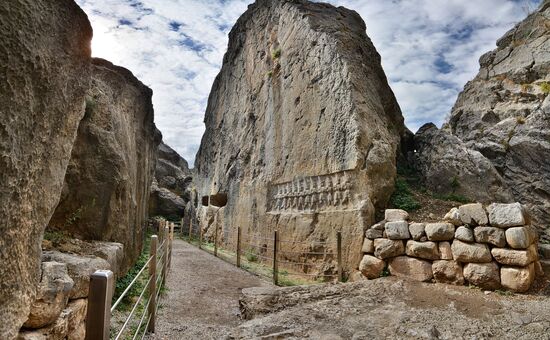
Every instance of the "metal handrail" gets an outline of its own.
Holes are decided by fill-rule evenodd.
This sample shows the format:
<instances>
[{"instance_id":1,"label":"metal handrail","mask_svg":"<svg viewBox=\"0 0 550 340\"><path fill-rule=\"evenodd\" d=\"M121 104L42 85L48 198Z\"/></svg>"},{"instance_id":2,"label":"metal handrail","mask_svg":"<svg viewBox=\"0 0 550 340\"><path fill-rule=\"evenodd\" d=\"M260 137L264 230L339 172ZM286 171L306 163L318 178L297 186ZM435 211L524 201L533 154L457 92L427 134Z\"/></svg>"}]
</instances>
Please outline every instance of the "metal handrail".
<instances>
[{"instance_id":1,"label":"metal handrail","mask_svg":"<svg viewBox=\"0 0 550 340\"><path fill-rule=\"evenodd\" d=\"M149 299L148 299L142 314L140 321L132 338L132 340L135 340L140 332L140 329L142 325L144 319L147 314L148 308L152 299L149 296ZM145 329L145 334L147 330L148 329Z\"/></svg>"},{"instance_id":2,"label":"metal handrail","mask_svg":"<svg viewBox=\"0 0 550 340\"><path fill-rule=\"evenodd\" d=\"M141 293L133 307L130 313L126 319L118 334L116 335L115 340L118 340L123 333L132 316L144 295L147 289L145 288L144 288ZM150 282L152 277L150 277L144 287L148 287L149 283Z\"/></svg>"},{"instance_id":3,"label":"metal handrail","mask_svg":"<svg viewBox=\"0 0 550 340\"><path fill-rule=\"evenodd\" d=\"M113 312L118 305L123 299L143 272L148 266L153 257L154 256L150 256L148 260L132 281L123 292L117 300L112 306L111 309L111 313Z\"/></svg>"}]
</instances>

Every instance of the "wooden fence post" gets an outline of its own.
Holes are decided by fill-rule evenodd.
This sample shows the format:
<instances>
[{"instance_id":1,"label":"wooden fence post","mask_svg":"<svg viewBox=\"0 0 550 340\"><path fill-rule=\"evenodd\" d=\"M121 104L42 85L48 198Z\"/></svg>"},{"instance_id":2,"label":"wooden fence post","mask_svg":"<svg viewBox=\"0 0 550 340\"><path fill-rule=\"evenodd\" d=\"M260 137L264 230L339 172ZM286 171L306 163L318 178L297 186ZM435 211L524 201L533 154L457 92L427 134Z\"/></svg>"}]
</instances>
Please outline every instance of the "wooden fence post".
<instances>
[{"instance_id":1,"label":"wooden fence post","mask_svg":"<svg viewBox=\"0 0 550 340\"><path fill-rule=\"evenodd\" d=\"M149 300L148 311L149 325L147 331L153 333L155 332L156 312L156 283L157 277L156 273L157 269L157 258L158 236L154 234L151 238L150 255L152 258L149 267L149 274L150 280L148 289L149 291Z\"/></svg>"},{"instance_id":2,"label":"wooden fence post","mask_svg":"<svg viewBox=\"0 0 550 340\"><path fill-rule=\"evenodd\" d=\"M174 232L175 223L172 222L170 226L170 234L169 238L170 240L169 245L170 243L169 260L169 270L171 267L171 263L173 246Z\"/></svg>"},{"instance_id":3,"label":"wooden fence post","mask_svg":"<svg viewBox=\"0 0 550 340\"><path fill-rule=\"evenodd\" d=\"M237 267L241 268L241 229L242 228L238 227L237 232L237 254L236 263Z\"/></svg>"},{"instance_id":4,"label":"wooden fence post","mask_svg":"<svg viewBox=\"0 0 550 340\"><path fill-rule=\"evenodd\" d=\"M216 223L215 233L214 240L214 256L216 256L217 258L218 252L218 245L217 247L218 241L219 223Z\"/></svg>"},{"instance_id":5,"label":"wooden fence post","mask_svg":"<svg viewBox=\"0 0 550 340\"><path fill-rule=\"evenodd\" d=\"M189 214L189 233L188 237L189 243L191 243L192 233L192 216L193 215Z\"/></svg>"},{"instance_id":6,"label":"wooden fence post","mask_svg":"<svg viewBox=\"0 0 550 340\"><path fill-rule=\"evenodd\" d=\"M86 324L86 331L85 340L108 340L110 335L111 301L114 289L114 274L109 270L98 270L90 275L88 302Z\"/></svg>"},{"instance_id":7,"label":"wooden fence post","mask_svg":"<svg viewBox=\"0 0 550 340\"><path fill-rule=\"evenodd\" d=\"M273 246L273 281L274 285L278 285L278 262L277 258L278 246L278 231L276 230L274 231Z\"/></svg>"},{"instance_id":8,"label":"wooden fence post","mask_svg":"<svg viewBox=\"0 0 550 340\"><path fill-rule=\"evenodd\" d=\"M338 280L341 282L343 282L343 278L342 259L341 238L341 233L339 230L337 233L337 253L338 273Z\"/></svg>"},{"instance_id":9,"label":"wooden fence post","mask_svg":"<svg viewBox=\"0 0 550 340\"><path fill-rule=\"evenodd\" d=\"M165 238L164 254L163 269L162 273L163 277L163 281L165 284L166 280L168 267L169 255L169 242L168 238ZM169 234L168 233L168 228L166 225L164 232L165 235Z\"/></svg>"},{"instance_id":10,"label":"wooden fence post","mask_svg":"<svg viewBox=\"0 0 550 340\"><path fill-rule=\"evenodd\" d=\"M198 248L201 249L202 241L203 233L202 228L199 223L199 241Z\"/></svg>"}]
</instances>

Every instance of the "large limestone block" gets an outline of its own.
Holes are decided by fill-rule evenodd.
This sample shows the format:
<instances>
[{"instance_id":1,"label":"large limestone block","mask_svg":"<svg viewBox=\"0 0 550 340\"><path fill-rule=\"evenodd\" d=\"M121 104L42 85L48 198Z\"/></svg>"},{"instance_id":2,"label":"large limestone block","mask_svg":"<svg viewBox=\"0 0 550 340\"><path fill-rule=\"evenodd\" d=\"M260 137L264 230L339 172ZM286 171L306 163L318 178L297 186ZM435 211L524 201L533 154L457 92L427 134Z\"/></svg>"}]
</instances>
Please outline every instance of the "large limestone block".
<instances>
[{"instance_id":1,"label":"large limestone block","mask_svg":"<svg viewBox=\"0 0 550 340\"><path fill-rule=\"evenodd\" d=\"M40 328L52 323L57 319L61 312L65 307L68 301L70 293L74 283L67 273L67 267L65 263L51 262L43 262L41 267L42 271L41 280L38 286L36 298L31 307L29 316L23 327L30 328Z\"/></svg>"},{"instance_id":2,"label":"large limestone block","mask_svg":"<svg viewBox=\"0 0 550 340\"><path fill-rule=\"evenodd\" d=\"M491 249L491 253L494 258L498 263L506 265L515 266L526 266L538 259L537 249L535 245L531 245L528 249L524 250L515 250L503 248L495 248Z\"/></svg>"},{"instance_id":3,"label":"large limestone block","mask_svg":"<svg viewBox=\"0 0 550 340\"><path fill-rule=\"evenodd\" d=\"M405 210L397 209L386 209L385 212L385 219L387 222L406 221L409 219L409 214Z\"/></svg>"},{"instance_id":4,"label":"large limestone block","mask_svg":"<svg viewBox=\"0 0 550 340\"><path fill-rule=\"evenodd\" d=\"M506 238L504 230L499 228L493 227L475 227L474 230L475 241L479 243L486 243L491 244L497 247L504 247L506 244Z\"/></svg>"},{"instance_id":5,"label":"large limestone block","mask_svg":"<svg viewBox=\"0 0 550 340\"><path fill-rule=\"evenodd\" d=\"M68 315L68 319L67 340L83 340L85 336L86 329L85 318L86 320L87 303L87 299L77 299L75 300L71 300L63 312Z\"/></svg>"},{"instance_id":6,"label":"large limestone block","mask_svg":"<svg viewBox=\"0 0 550 340\"><path fill-rule=\"evenodd\" d=\"M496 289L500 288L500 273L498 265L494 261L489 263L468 263L464 265L463 273L464 277L469 283L484 289Z\"/></svg>"},{"instance_id":7,"label":"large limestone block","mask_svg":"<svg viewBox=\"0 0 550 340\"><path fill-rule=\"evenodd\" d=\"M461 264L455 261L439 260L432 263L432 269L435 281L439 283L445 283L459 285L463 285L464 283L463 269Z\"/></svg>"},{"instance_id":8,"label":"large limestone block","mask_svg":"<svg viewBox=\"0 0 550 340\"><path fill-rule=\"evenodd\" d=\"M510 247L517 249L525 249L529 247L536 239L536 232L530 227L527 226L523 227L514 227L506 229L505 236L506 240Z\"/></svg>"},{"instance_id":9,"label":"large limestone block","mask_svg":"<svg viewBox=\"0 0 550 340\"><path fill-rule=\"evenodd\" d=\"M479 225L486 225L489 221L486 212L481 203L470 203L472 204L467 204L459 206L459 211L460 217L463 223L474 226Z\"/></svg>"},{"instance_id":10,"label":"large limestone block","mask_svg":"<svg viewBox=\"0 0 550 340\"><path fill-rule=\"evenodd\" d=\"M401 255L405 253L405 248L402 240L393 240L385 239L379 238L374 240L375 253L374 251L375 256L381 259L385 259Z\"/></svg>"},{"instance_id":11,"label":"large limestone block","mask_svg":"<svg viewBox=\"0 0 550 340\"><path fill-rule=\"evenodd\" d=\"M93 256L88 256L63 253L56 251L45 251L42 256L45 261L54 261L64 263L67 265L68 273L71 278L75 283L70 292L69 298L73 299L88 297L89 281L89 276L97 270L110 270L110 266L108 262L101 258Z\"/></svg>"},{"instance_id":12,"label":"large limestone block","mask_svg":"<svg viewBox=\"0 0 550 340\"><path fill-rule=\"evenodd\" d=\"M425 224L423 223L411 223L409 226L409 231L413 240L418 241L427 241L427 239L425 231Z\"/></svg>"},{"instance_id":13,"label":"large limestone block","mask_svg":"<svg viewBox=\"0 0 550 340\"><path fill-rule=\"evenodd\" d=\"M342 228L344 269L351 270L361 261L361 232L374 223L376 209L383 209L392 193L396 176L396 163L400 141L406 130L400 110L382 69L379 55L367 35L364 22L355 11L316 2L260 0L249 6L230 32L228 46L220 72L213 84L205 114L205 130L195 162L196 184L199 197L221 194L228 195L224 223L229 229L223 231L235 238L237 225L247 229L242 234L266 234L277 228L282 238L300 242L319 239L335 244L334 230ZM307 219L312 221L300 229L293 222Z\"/></svg>"},{"instance_id":14,"label":"large limestone block","mask_svg":"<svg viewBox=\"0 0 550 340\"><path fill-rule=\"evenodd\" d=\"M373 256L365 255L360 263L359 268L360 272L369 279L379 278L385 266L385 262Z\"/></svg>"},{"instance_id":15,"label":"large limestone block","mask_svg":"<svg viewBox=\"0 0 550 340\"><path fill-rule=\"evenodd\" d=\"M460 217L460 213L458 208L454 207L444 216L444 221L451 223L457 227L462 225L462 221Z\"/></svg>"},{"instance_id":16,"label":"large limestone block","mask_svg":"<svg viewBox=\"0 0 550 340\"><path fill-rule=\"evenodd\" d=\"M429 241L427 242L420 242L412 240L408 240L406 244L406 255L410 256L429 260L433 260L440 259L440 255L437 243Z\"/></svg>"},{"instance_id":17,"label":"large limestone block","mask_svg":"<svg viewBox=\"0 0 550 340\"><path fill-rule=\"evenodd\" d=\"M491 253L487 244L472 243L468 243L455 239L451 246L452 251L454 260L460 262L469 262L478 263L491 262L492 258Z\"/></svg>"},{"instance_id":18,"label":"large limestone block","mask_svg":"<svg viewBox=\"0 0 550 340\"><path fill-rule=\"evenodd\" d=\"M502 286L508 289L518 292L525 292L529 289L535 278L535 265L536 264L532 263L525 267L513 267L503 266L500 271L501 279Z\"/></svg>"},{"instance_id":19,"label":"large limestone block","mask_svg":"<svg viewBox=\"0 0 550 340\"><path fill-rule=\"evenodd\" d=\"M22 329L18 335L16 340L63 340L67 339L68 329L68 318L65 313L61 313L60 317L56 319L54 323L45 327L36 330Z\"/></svg>"},{"instance_id":20,"label":"large limestone block","mask_svg":"<svg viewBox=\"0 0 550 340\"><path fill-rule=\"evenodd\" d=\"M58 205L49 223L49 228L61 230L84 239L112 241L124 244L124 259L122 265L122 272L128 270L140 254L145 234L144 227L147 222L148 203L155 166L157 146L160 142L160 134L153 123L152 91L144 85L129 71L104 60L95 58L92 62L92 85L89 91L86 106L86 113L80 124L65 178L64 188Z\"/></svg>"},{"instance_id":21,"label":"large limestone block","mask_svg":"<svg viewBox=\"0 0 550 340\"><path fill-rule=\"evenodd\" d=\"M455 230L455 226L450 223L426 223L425 230L428 240L433 241L446 241L454 239Z\"/></svg>"},{"instance_id":22,"label":"large limestone block","mask_svg":"<svg viewBox=\"0 0 550 340\"><path fill-rule=\"evenodd\" d=\"M455 238L461 241L468 242L473 242L475 241L474 232L469 228L465 226L461 226L456 229L455 234Z\"/></svg>"},{"instance_id":23,"label":"large limestone block","mask_svg":"<svg viewBox=\"0 0 550 340\"><path fill-rule=\"evenodd\" d=\"M388 268L391 274L391 275L408 278L413 280L425 282L430 281L433 277L432 267L432 263L428 261L418 259L406 256L399 256L393 258L389 260Z\"/></svg>"},{"instance_id":24,"label":"large limestone block","mask_svg":"<svg viewBox=\"0 0 550 340\"><path fill-rule=\"evenodd\" d=\"M505 228L517 226L521 226L526 224L526 219L524 215L524 210L520 203L516 203L506 204L498 203L494 203L488 206L487 209L489 217L490 224L496 227Z\"/></svg>"},{"instance_id":25,"label":"large limestone block","mask_svg":"<svg viewBox=\"0 0 550 340\"><path fill-rule=\"evenodd\" d=\"M13 339L28 316L40 278L40 244L44 230L59 199L68 162L79 122L84 114L85 95L90 83L90 44L92 29L85 13L71 0L12 0L0 2L0 97L2 101L0 113L0 256L2 263L0 294L0 339Z\"/></svg>"},{"instance_id":26,"label":"large limestone block","mask_svg":"<svg viewBox=\"0 0 550 340\"><path fill-rule=\"evenodd\" d=\"M385 225L385 229L386 237L393 240L403 240L410 239L411 237L408 224L406 221L396 221L394 222L387 222Z\"/></svg>"},{"instance_id":27,"label":"large limestone block","mask_svg":"<svg viewBox=\"0 0 550 340\"><path fill-rule=\"evenodd\" d=\"M362 251L364 253L370 253L368 254L374 253L374 241L370 239L366 238L365 238L363 242Z\"/></svg>"}]
</instances>

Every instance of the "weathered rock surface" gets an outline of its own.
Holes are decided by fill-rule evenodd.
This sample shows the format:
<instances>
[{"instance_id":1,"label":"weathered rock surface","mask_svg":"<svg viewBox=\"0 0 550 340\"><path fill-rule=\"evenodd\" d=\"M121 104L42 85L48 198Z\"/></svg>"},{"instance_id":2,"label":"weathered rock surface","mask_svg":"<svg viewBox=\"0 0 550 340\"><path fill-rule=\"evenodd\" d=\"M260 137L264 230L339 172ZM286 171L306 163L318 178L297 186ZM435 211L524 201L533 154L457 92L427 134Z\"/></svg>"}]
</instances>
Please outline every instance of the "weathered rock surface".
<instances>
[{"instance_id":1,"label":"weathered rock surface","mask_svg":"<svg viewBox=\"0 0 550 340\"><path fill-rule=\"evenodd\" d=\"M498 263L513 266L526 266L538 259L537 258L537 250L534 245L528 248L530 249L522 250L517 250L502 248L495 248L491 249L491 253L494 258Z\"/></svg>"},{"instance_id":2,"label":"weathered rock surface","mask_svg":"<svg viewBox=\"0 0 550 340\"><path fill-rule=\"evenodd\" d=\"M517 202L509 204L495 203L490 204L487 208L488 215L489 219L491 225L496 227L505 228L517 226L522 226L527 224L528 220L525 215L524 210L520 203Z\"/></svg>"},{"instance_id":3,"label":"weathered rock surface","mask_svg":"<svg viewBox=\"0 0 550 340\"><path fill-rule=\"evenodd\" d=\"M475 241L474 232L470 228L463 226L461 226L456 229L455 234L455 238L461 241L468 242L473 242Z\"/></svg>"},{"instance_id":4,"label":"weathered rock surface","mask_svg":"<svg viewBox=\"0 0 550 340\"><path fill-rule=\"evenodd\" d=\"M453 254L454 260L460 262L472 262L476 263L491 262L492 260L491 253L488 246L486 244L472 243L468 243L458 240L454 240L451 246Z\"/></svg>"},{"instance_id":5,"label":"weathered rock surface","mask_svg":"<svg viewBox=\"0 0 550 340\"><path fill-rule=\"evenodd\" d=\"M487 263L468 263L464 265L463 275L466 280L470 283L481 288L486 289L497 289L501 287L500 280L500 274L498 265L494 262Z\"/></svg>"},{"instance_id":6,"label":"weathered rock surface","mask_svg":"<svg viewBox=\"0 0 550 340\"><path fill-rule=\"evenodd\" d=\"M474 230L475 241L479 243L486 243L491 244L497 247L504 247L506 244L506 239L504 230L496 227L476 227Z\"/></svg>"},{"instance_id":7,"label":"weathered rock surface","mask_svg":"<svg viewBox=\"0 0 550 340\"><path fill-rule=\"evenodd\" d=\"M0 257L2 264L0 271L0 339L12 339L28 316L40 278L40 244L44 229L58 201L78 124L84 113L85 94L89 87L91 26L84 12L71 0L48 1L44 0L16 0L0 2L0 94L2 102L0 109L0 231Z\"/></svg>"},{"instance_id":8,"label":"weathered rock surface","mask_svg":"<svg viewBox=\"0 0 550 340\"><path fill-rule=\"evenodd\" d=\"M163 216L169 219L176 219L180 218L184 215L186 208L186 201L181 197L172 191L166 188L159 187L155 179L151 186L151 191L149 203L149 213L153 216Z\"/></svg>"},{"instance_id":9,"label":"weathered rock surface","mask_svg":"<svg viewBox=\"0 0 550 340\"><path fill-rule=\"evenodd\" d=\"M485 225L489 222L485 209L481 203L472 203L468 204L462 205L458 208L460 216L462 222L470 226Z\"/></svg>"},{"instance_id":10,"label":"weathered rock surface","mask_svg":"<svg viewBox=\"0 0 550 340\"><path fill-rule=\"evenodd\" d=\"M365 32L365 24L356 12L340 7L304 1L279 1L257 0L239 19L229 35L229 44L222 68L214 83L209 99L205 117L206 130L196 159L197 185L200 196L225 195L227 203L224 215L225 234L235 239L237 226L243 227L243 237L270 235L274 229L278 229L282 239L311 243L321 239L335 245L335 230L342 230L344 267L350 270L360 263L362 232L374 222L374 209L385 206L393 189L396 172L396 159L399 141L405 130L401 113L380 64L380 57Z\"/></svg>"},{"instance_id":11,"label":"weathered rock surface","mask_svg":"<svg viewBox=\"0 0 550 340\"><path fill-rule=\"evenodd\" d=\"M501 277L501 282L502 286L514 291L520 292L524 292L528 290L535 278L535 270L534 263L532 263L525 267L513 267L503 266L500 271Z\"/></svg>"},{"instance_id":12,"label":"weathered rock surface","mask_svg":"<svg viewBox=\"0 0 550 340\"><path fill-rule=\"evenodd\" d=\"M518 249L525 249L529 247L535 240L537 236L535 231L529 226L523 227L513 227L506 230L505 234L506 240L510 246L510 247Z\"/></svg>"},{"instance_id":13,"label":"weathered rock surface","mask_svg":"<svg viewBox=\"0 0 550 340\"><path fill-rule=\"evenodd\" d=\"M428 241L429 242L421 242L410 240L406 244L406 255L419 258L431 260L436 260L440 259L439 249L437 243Z\"/></svg>"},{"instance_id":14,"label":"weathered rock surface","mask_svg":"<svg viewBox=\"0 0 550 340\"><path fill-rule=\"evenodd\" d=\"M405 210L399 209L386 209L384 213L385 215L385 221L388 222L406 221L409 219L409 215Z\"/></svg>"},{"instance_id":15,"label":"weathered rock surface","mask_svg":"<svg viewBox=\"0 0 550 340\"><path fill-rule=\"evenodd\" d=\"M439 283L446 283L451 284L460 285L464 284L464 279L462 266L459 262L453 261L440 260L432 262L432 269L435 281Z\"/></svg>"},{"instance_id":16,"label":"weathered rock surface","mask_svg":"<svg viewBox=\"0 0 550 340\"><path fill-rule=\"evenodd\" d=\"M438 247L440 255L441 260L453 260L453 257L451 245L449 242L439 242L438 245Z\"/></svg>"},{"instance_id":17,"label":"weathered rock surface","mask_svg":"<svg viewBox=\"0 0 550 340\"><path fill-rule=\"evenodd\" d=\"M433 241L444 241L453 240L455 233L455 228L453 224L447 223L427 223L425 226L425 230L428 240Z\"/></svg>"},{"instance_id":18,"label":"weathered rock surface","mask_svg":"<svg viewBox=\"0 0 550 340\"><path fill-rule=\"evenodd\" d=\"M397 221L393 222L387 222L385 225L385 229L386 237L393 240L393 239L398 240L409 239L411 236L409 230L409 226L407 222L405 221Z\"/></svg>"},{"instance_id":19,"label":"weathered rock surface","mask_svg":"<svg viewBox=\"0 0 550 340\"><path fill-rule=\"evenodd\" d=\"M375 250L374 252L375 256L381 259L385 259L401 255L405 253L405 249L403 241L399 240L379 239L374 239L374 246Z\"/></svg>"},{"instance_id":20,"label":"weathered rock surface","mask_svg":"<svg viewBox=\"0 0 550 340\"><path fill-rule=\"evenodd\" d=\"M409 231L411 236L413 240L418 241L426 241L427 237L425 231L425 224L423 223L411 223L409 226Z\"/></svg>"},{"instance_id":21,"label":"weathered rock surface","mask_svg":"<svg viewBox=\"0 0 550 340\"><path fill-rule=\"evenodd\" d=\"M385 262L373 256L365 255L359 265L359 270L363 275L369 279L374 279L379 278L385 266Z\"/></svg>"},{"instance_id":22,"label":"weathered rock surface","mask_svg":"<svg viewBox=\"0 0 550 340\"><path fill-rule=\"evenodd\" d=\"M123 270L127 270L134 262L141 250L147 220L149 193L153 175L157 145L160 141L160 135L153 122L152 91L144 85L129 71L101 59L93 59L92 82L86 103L86 113L79 126L60 201L49 224L51 229L66 231L77 238L120 242L124 245L125 257L123 263Z\"/></svg>"},{"instance_id":23,"label":"weathered rock surface","mask_svg":"<svg viewBox=\"0 0 550 340\"><path fill-rule=\"evenodd\" d=\"M374 253L374 241L370 239L366 238L365 238L363 242L362 251L364 253Z\"/></svg>"},{"instance_id":24,"label":"weathered rock surface","mask_svg":"<svg viewBox=\"0 0 550 340\"><path fill-rule=\"evenodd\" d=\"M395 276L402 277L410 279L417 281L430 281L433 277L432 266L431 262L409 257L405 256L399 256L393 258L389 260L388 268L391 274Z\"/></svg>"}]
</instances>

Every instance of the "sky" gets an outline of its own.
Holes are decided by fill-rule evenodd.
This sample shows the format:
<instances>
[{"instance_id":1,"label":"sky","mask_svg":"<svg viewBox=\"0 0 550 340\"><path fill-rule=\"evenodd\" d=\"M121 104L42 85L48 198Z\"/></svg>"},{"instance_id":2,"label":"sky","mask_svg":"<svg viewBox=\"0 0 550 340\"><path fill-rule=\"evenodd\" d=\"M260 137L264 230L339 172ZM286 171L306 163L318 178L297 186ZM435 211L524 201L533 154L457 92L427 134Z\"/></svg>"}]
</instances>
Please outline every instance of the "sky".
<instances>
[{"instance_id":1,"label":"sky","mask_svg":"<svg viewBox=\"0 0 550 340\"><path fill-rule=\"evenodd\" d=\"M203 123L207 100L214 79L219 71L227 47L229 30L253 0L75 0L88 15L94 30L92 54L129 69L145 84L153 89L153 101L156 125L162 132L164 142L172 147L192 165L205 128ZM432 122L439 126L444 122L463 86L478 73L478 59L482 54L495 48L497 39L537 7L542 0L324 0L337 6L343 6L357 11L366 22L367 32L382 58L382 65L402 110L407 127L414 132L425 123Z\"/></svg>"}]
</instances>

